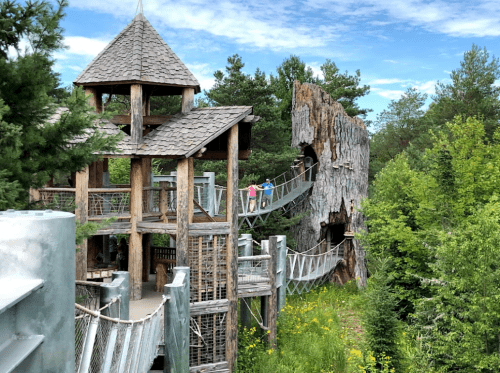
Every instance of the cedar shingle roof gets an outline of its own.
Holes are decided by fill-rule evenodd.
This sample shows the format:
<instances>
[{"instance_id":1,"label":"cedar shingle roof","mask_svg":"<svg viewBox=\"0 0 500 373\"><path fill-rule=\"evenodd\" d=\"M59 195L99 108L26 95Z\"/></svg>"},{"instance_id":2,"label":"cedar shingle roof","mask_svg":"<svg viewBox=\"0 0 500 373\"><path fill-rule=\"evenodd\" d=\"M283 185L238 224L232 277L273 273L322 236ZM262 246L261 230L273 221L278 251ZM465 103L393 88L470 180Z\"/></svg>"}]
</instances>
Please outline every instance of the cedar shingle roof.
<instances>
[{"instance_id":1,"label":"cedar shingle roof","mask_svg":"<svg viewBox=\"0 0 500 373\"><path fill-rule=\"evenodd\" d=\"M150 84L170 85L195 88L195 92L200 92L199 82L184 64L162 39L143 14L139 13L128 26L117 35L108 45L86 68L73 82L77 85L91 85L95 83L139 82Z\"/></svg>"},{"instance_id":2,"label":"cedar shingle roof","mask_svg":"<svg viewBox=\"0 0 500 373\"><path fill-rule=\"evenodd\" d=\"M190 157L211 141L229 129L244 118L252 113L252 106L233 106L231 107L210 107L194 109L187 113L175 115L155 130L151 132L143 138L143 143L139 145L136 154L146 156L162 155Z\"/></svg>"}]
</instances>

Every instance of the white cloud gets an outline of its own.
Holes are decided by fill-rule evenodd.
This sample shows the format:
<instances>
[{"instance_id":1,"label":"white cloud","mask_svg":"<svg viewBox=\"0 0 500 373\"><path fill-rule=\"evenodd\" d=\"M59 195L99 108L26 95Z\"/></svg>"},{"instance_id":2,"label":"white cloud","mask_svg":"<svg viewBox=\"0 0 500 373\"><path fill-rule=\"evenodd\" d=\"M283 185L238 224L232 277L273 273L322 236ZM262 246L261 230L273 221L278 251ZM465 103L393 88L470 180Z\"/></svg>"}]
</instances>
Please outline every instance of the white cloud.
<instances>
[{"instance_id":1,"label":"white cloud","mask_svg":"<svg viewBox=\"0 0 500 373\"><path fill-rule=\"evenodd\" d=\"M193 64L186 64L186 67L192 72L199 82L202 90L207 90L212 88L215 82L215 78L214 78L213 74L217 69L212 67L207 63L195 63Z\"/></svg>"},{"instance_id":2,"label":"white cloud","mask_svg":"<svg viewBox=\"0 0 500 373\"><path fill-rule=\"evenodd\" d=\"M381 78L383 79L376 79L367 83L370 85L382 85L391 84L404 83L405 81L406 80L396 79L398 78L385 79Z\"/></svg>"},{"instance_id":3,"label":"white cloud","mask_svg":"<svg viewBox=\"0 0 500 373\"><path fill-rule=\"evenodd\" d=\"M60 52L63 56L67 54L71 54L78 55L94 57L104 49L110 41L105 41L100 39L84 37L80 36L69 36L64 39L64 43L70 48L64 52Z\"/></svg>"},{"instance_id":4,"label":"white cloud","mask_svg":"<svg viewBox=\"0 0 500 373\"><path fill-rule=\"evenodd\" d=\"M377 94L381 96L392 100L396 100L401 98L401 97L404 93L404 91L400 90L386 90L379 89L375 90Z\"/></svg>"},{"instance_id":5,"label":"white cloud","mask_svg":"<svg viewBox=\"0 0 500 373\"><path fill-rule=\"evenodd\" d=\"M432 81L429 81L421 83L417 82L414 86L416 88L420 91L424 93L432 95L433 94L435 94L435 89L436 81L434 80L430 80Z\"/></svg>"},{"instance_id":6,"label":"white cloud","mask_svg":"<svg viewBox=\"0 0 500 373\"><path fill-rule=\"evenodd\" d=\"M310 63L306 63L306 67L310 67L313 72L313 74L315 77L324 78L323 73L321 70L321 65L324 63L314 62L308 62Z\"/></svg>"},{"instance_id":7,"label":"white cloud","mask_svg":"<svg viewBox=\"0 0 500 373\"><path fill-rule=\"evenodd\" d=\"M394 60L387 59L382 61L390 63L394 64L397 64L398 62Z\"/></svg>"},{"instance_id":8,"label":"white cloud","mask_svg":"<svg viewBox=\"0 0 500 373\"><path fill-rule=\"evenodd\" d=\"M298 23L297 18L292 19L287 0L274 2L271 7L265 1L247 2L230 1L212 2L193 0L189 0L182 2L175 2L171 0L161 0L144 4L144 13L153 24L172 28L206 32L215 36L223 37L241 44L274 50L286 50L300 48L313 48L326 46L328 42L336 38L338 31L343 25L333 26L329 23L311 24L308 19ZM112 13L116 16L123 17L131 17L131 9L135 9L137 0L110 0L106 2L91 0L74 0L71 5L78 8L88 9L104 13ZM322 32L317 32L319 26Z\"/></svg>"}]
</instances>

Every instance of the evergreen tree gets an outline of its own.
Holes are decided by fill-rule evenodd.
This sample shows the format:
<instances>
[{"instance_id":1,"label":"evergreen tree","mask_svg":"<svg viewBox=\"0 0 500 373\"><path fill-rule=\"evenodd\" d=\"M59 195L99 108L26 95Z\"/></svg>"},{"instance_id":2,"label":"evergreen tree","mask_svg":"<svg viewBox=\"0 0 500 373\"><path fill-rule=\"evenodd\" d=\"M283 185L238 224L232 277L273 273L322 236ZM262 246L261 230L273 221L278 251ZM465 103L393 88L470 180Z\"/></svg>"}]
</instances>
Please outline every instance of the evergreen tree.
<instances>
[{"instance_id":1,"label":"evergreen tree","mask_svg":"<svg viewBox=\"0 0 500 373\"><path fill-rule=\"evenodd\" d=\"M491 57L486 49L481 49L473 43L471 51L465 52L463 60L460 64L460 68L453 70L450 76L452 84L437 83L436 87L436 94L434 101L426 115L433 123L435 127L439 126L443 129L445 123L453 120L456 115L460 115L466 118L475 116L481 119L484 123L487 136L491 139L493 132L498 128L500 117L500 87L494 83L500 76L500 67L499 58Z\"/></svg>"},{"instance_id":2,"label":"evergreen tree","mask_svg":"<svg viewBox=\"0 0 500 373\"><path fill-rule=\"evenodd\" d=\"M350 117L359 116L364 119L367 113L373 110L370 109L361 109L356 101L357 99L366 95L369 93L370 87L366 85L360 86L361 77L360 70L356 70L355 75L349 75L346 70L342 75L334 62L328 59L321 67L321 71L323 72L323 79L320 83L321 87L330 94L332 98L342 104L343 108Z\"/></svg>"},{"instance_id":3,"label":"evergreen tree","mask_svg":"<svg viewBox=\"0 0 500 373\"><path fill-rule=\"evenodd\" d=\"M234 55L229 58L225 73L219 70L214 75L216 79L214 86L211 90L205 92L210 106L227 106L238 105L253 106L253 114L259 116L260 120L252 126L252 140L251 145L252 153L248 161L240 161L240 182L242 186L247 186L252 179L261 180L278 175L289 169L292 161L297 153L295 149L290 149L291 135L281 118L281 113L274 93L274 89L265 73L257 69L253 76L242 72L244 65L240 56ZM206 169L215 166L219 181L225 180L225 162L212 162L210 167L205 166Z\"/></svg>"},{"instance_id":4,"label":"evergreen tree","mask_svg":"<svg viewBox=\"0 0 500 373\"><path fill-rule=\"evenodd\" d=\"M58 172L70 173L81 169L98 157L92 153L98 150L112 150L119 138L106 139L99 133L93 131L98 128L96 115L92 113L82 89L75 89L70 97L66 97L62 104L68 108L55 123L49 123L48 119L56 110L55 102L66 95L59 87L58 75L51 71L55 60L51 57L53 52L63 47L62 29L60 24L67 1L60 0L55 8L47 1L28 2L22 5L8 0L0 3L0 21L4 32L0 33L0 98L3 102L1 132L17 140L0 149L0 169L4 170L3 175L3 182L11 183L18 182L21 192L16 199L20 201L26 201L28 187L40 187ZM88 134L90 130L95 133L84 141L73 143L74 137ZM21 40L28 40L28 47L24 50L20 49ZM9 57L9 47L19 52L16 57Z\"/></svg>"},{"instance_id":5,"label":"evergreen tree","mask_svg":"<svg viewBox=\"0 0 500 373\"><path fill-rule=\"evenodd\" d=\"M306 65L298 56L292 55L283 61L281 65L277 67L277 77L271 76L271 82L275 90L275 94L279 101L279 108L281 112L281 118L285 121L289 122L291 128L292 102L294 80L298 80L302 83L310 83L319 84L320 82L319 78L315 77L311 67L306 67Z\"/></svg>"}]
</instances>

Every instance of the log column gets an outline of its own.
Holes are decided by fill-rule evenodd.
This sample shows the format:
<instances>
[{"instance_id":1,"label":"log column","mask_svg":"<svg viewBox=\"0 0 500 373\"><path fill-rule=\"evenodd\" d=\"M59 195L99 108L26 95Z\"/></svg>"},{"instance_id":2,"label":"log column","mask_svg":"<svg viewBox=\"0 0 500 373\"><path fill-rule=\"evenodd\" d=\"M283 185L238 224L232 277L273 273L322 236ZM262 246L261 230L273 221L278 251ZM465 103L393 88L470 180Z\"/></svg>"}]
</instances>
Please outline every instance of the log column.
<instances>
[{"instance_id":1,"label":"log column","mask_svg":"<svg viewBox=\"0 0 500 373\"><path fill-rule=\"evenodd\" d=\"M89 168L85 167L81 172L77 172L75 176L75 206L76 204L75 215L76 221L83 223L87 222L88 212L88 192L89 172ZM87 281L87 240L85 239L82 244L77 246L76 261L76 280L83 281Z\"/></svg>"},{"instance_id":2,"label":"log column","mask_svg":"<svg viewBox=\"0 0 500 373\"><path fill-rule=\"evenodd\" d=\"M227 296L229 303L227 316L226 339L226 359L228 362L229 369L232 373L237 353L237 260L238 252L238 123L229 130L227 147L228 151L227 168L227 210L226 214L227 220L230 224L230 233L227 239L227 255L226 259L227 273Z\"/></svg>"},{"instance_id":3,"label":"log column","mask_svg":"<svg viewBox=\"0 0 500 373\"><path fill-rule=\"evenodd\" d=\"M97 113L102 113L102 93L95 87L85 87L85 94L87 95L91 94L93 96L89 98L89 105L95 107Z\"/></svg>"},{"instance_id":4,"label":"log column","mask_svg":"<svg viewBox=\"0 0 500 373\"><path fill-rule=\"evenodd\" d=\"M194 89L192 88L184 88L182 91L182 104L181 111L182 113L186 113L190 111L194 106Z\"/></svg>"},{"instance_id":5,"label":"log column","mask_svg":"<svg viewBox=\"0 0 500 373\"><path fill-rule=\"evenodd\" d=\"M132 139L132 143L137 144L142 141L143 129L143 107L142 103L143 99L142 89L142 85L138 84L131 84L131 127L130 134Z\"/></svg>"},{"instance_id":6,"label":"log column","mask_svg":"<svg viewBox=\"0 0 500 373\"><path fill-rule=\"evenodd\" d=\"M143 234L142 243L143 249L142 247L143 252L142 263L143 263L142 272L142 282L149 282L149 275L150 271L149 267L151 252L150 254L151 246L152 234L148 233L149 234ZM142 161L143 187L150 187L152 183L151 182L151 158L143 158ZM152 201L153 191L149 190L147 192L143 192L143 197L145 201L145 205L146 207L145 212L147 213L151 211L152 205Z\"/></svg>"},{"instance_id":7,"label":"log column","mask_svg":"<svg viewBox=\"0 0 500 373\"><path fill-rule=\"evenodd\" d=\"M137 300L142 298L142 234L137 231L137 223L142 221L143 178L142 169L142 160L134 158L131 161L131 173L130 177L131 183L130 209L131 219L131 232L129 242L129 251L128 264L130 275L131 300Z\"/></svg>"},{"instance_id":8,"label":"log column","mask_svg":"<svg viewBox=\"0 0 500 373\"><path fill-rule=\"evenodd\" d=\"M187 158L178 160L177 167L177 225L176 248L176 266L188 266L189 242L189 223L192 222L192 214L194 207L193 201L194 189L194 172L193 167L194 165L193 158Z\"/></svg>"}]
</instances>

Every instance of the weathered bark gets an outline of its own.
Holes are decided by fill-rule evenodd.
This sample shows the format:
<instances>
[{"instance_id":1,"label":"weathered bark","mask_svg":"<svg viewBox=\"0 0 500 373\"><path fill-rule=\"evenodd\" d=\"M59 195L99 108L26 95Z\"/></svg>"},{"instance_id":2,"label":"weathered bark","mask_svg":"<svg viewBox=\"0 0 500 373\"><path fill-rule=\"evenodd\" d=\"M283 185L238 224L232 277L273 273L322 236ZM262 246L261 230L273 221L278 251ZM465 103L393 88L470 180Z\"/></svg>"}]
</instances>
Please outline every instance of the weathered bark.
<instances>
[{"instance_id":1,"label":"weathered bark","mask_svg":"<svg viewBox=\"0 0 500 373\"><path fill-rule=\"evenodd\" d=\"M294 229L294 237L298 244L305 249L312 247L320 240L325 227L335 224L345 224L345 230L357 232L363 227L363 216L358 212L361 200L367 196L368 182L369 140L365 125L361 119L348 117L342 105L332 99L327 92L315 85L296 81L294 85L292 126L292 146L301 149L303 154L313 151L319 163L313 188L302 209L311 211L310 215L302 220ZM366 283L366 270L364 260L364 251L358 241L353 239L344 249L344 264L338 267L336 278L343 279L339 282L345 282L346 278L355 278L360 286Z\"/></svg>"}]
</instances>

